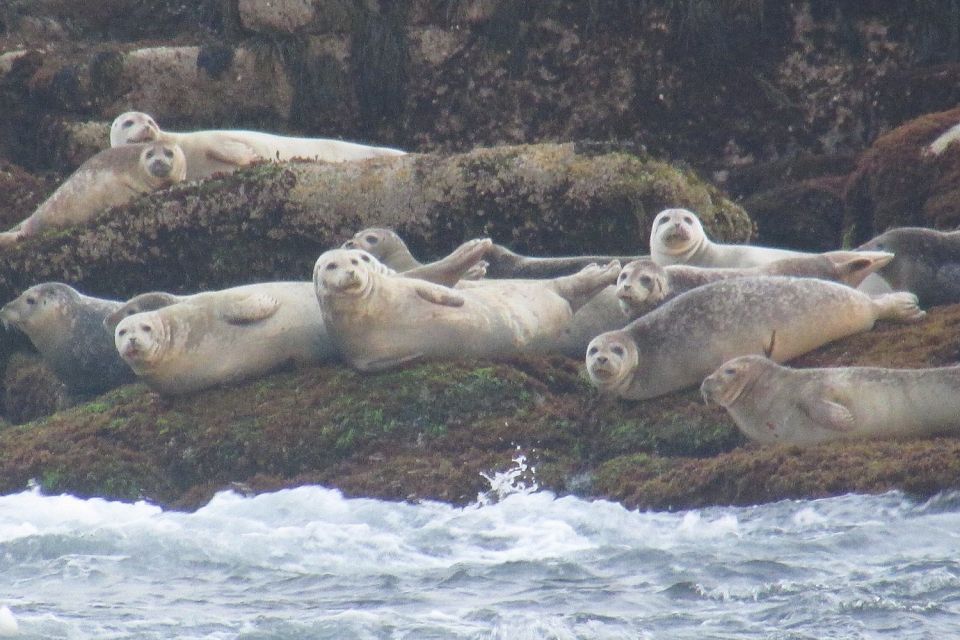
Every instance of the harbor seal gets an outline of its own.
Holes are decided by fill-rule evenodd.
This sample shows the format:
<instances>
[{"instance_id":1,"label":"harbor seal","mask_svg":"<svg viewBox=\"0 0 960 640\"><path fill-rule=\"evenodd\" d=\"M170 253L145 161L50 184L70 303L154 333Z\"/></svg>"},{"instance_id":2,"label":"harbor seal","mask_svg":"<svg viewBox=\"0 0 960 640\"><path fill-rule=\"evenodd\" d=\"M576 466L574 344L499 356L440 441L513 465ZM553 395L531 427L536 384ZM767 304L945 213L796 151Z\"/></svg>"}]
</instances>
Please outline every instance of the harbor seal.
<instances>
[{"instance_id":1,"label":"harbor seal","mask_svg":"<svg viewBox=\"0 0 960 640\"><path fill-rule=\"evenodd\" d=\"M42 357L71 394L84 395L97 394L134 380L133 371L121 360L114 347L111 335L103 330L102 323L105 316L121 306L120 302L83 295L68 285L56 281L32 286L0 310L0 320L6 325L15 327L27 335Z\"/></svg>"},{"instance_id":2,"label":"harbor seal","mask_svg":"<svg viewBox=\"0 0 960 640\"><path fill-rule=\"evenodd\" d=\"M597 292L614 281L619 270L618 262L602 267L591 265L575 275L545 281L492 281L458 290L412 279L379 274L359 259L358 250L338 249L321 254L314 269L314 285L328 331L341 356L352 366L363 371L378 371L424 358L507 357L523 353L556 352L558 337L576 310Z\"/></svg>"},{"instance_id":3,"label":"harbor seal","mask_svg":"<svg viewBox=\"0 0 960 640\"><path fill-rule=\"evenodd\" d=\"M481 257L491 244L490 239L474 239L464 243L444 258L401 274L403 276L451 286L461 277L475 268ZM172 304L189 300L192 296L185 296L159 291L140 294L128 300L117 309L104 318L103 325L112 335L118 323L124 318L137 313L156 310ZM372 268L383 274L396 274L394 270L380 263L364 251L359 257ZM247 285L246 290L253 291L258 285ZM310 298L315 297L311 289Z\"/></svg>"},{"instance_id":4,"label":"harbor seal","mask_svg":"<svg viewBox=\"0 0 960 640\"><path fill-rule=\"evenodd\" d=\"M895 257L892 253L877 251L833 251L820 254L808 254L780 259L760 266L744 268L707 268L688 265L674 265L660 266L650 259L642 259L625 264L618 278L615 293L623 312L635 318L680 294L708 283L736 278L772 275L817 278L841 283L856 288L869 276L890 262Z\"/></svg>"},{"instance_id":5,"label":"harbor seal","mask_svg":"<svg viewBox=\"0 0 960 640\"><path fill-rule=\"evenodd\" d=\"M755 267L780 259L805 255L801 252L782 249L744 245L727 245L714 243L708 238L698 217L688 209L675 208L662 211L654 218L650 236L650 256L658 265L688 264L693 266L731 268Z\"/></svg>"},{"instance_id":6,"label":"harbor seal","mask_svg":"<svg viewBox=\"0 0 960 640\"><path fill-rule=\"evenodd\" d=\"M796 369L782 366L762 356L750 355L735 358L723 364L701 383L701 392L706 402L723 406L747 437L760 443L779 443L806 446L842 439L921 437L960 431L960 366L909 370L872 367L851 367Z\"/></svg>"},{"instance_id":7,"label":"harbor seal","mask_svg":"<svg viewBox=\"0 0 960 640\"><path fill-rule=\"evenodd\" d=\"M591 380L601 391L629 399L648 399L698 384L722 363L736 356L763 353L781 363L837 339L871 329L878 319L912 323L926 315L917 306L917 297L909 293L891 293L874 298L844 285L810 278L765 276L714 282L688 291L629 324L621 330L604 333L591 340L586 353L586 365Z\"/></svg>"},{"instance_id":8,"label":"harbor seal","mask_svg":"<svg viewBox=\"0 0 960 640\"><path fill-rule=\"evenodd\" d=\"M183 152L177 145L166 142L155 142L103 150L86 161L45 201L26 219L5 233L0 233L0 246L12 244L23 237L33 235L50 228L61 228L87 221L100 211L129 202L136 196L169 186L184 179L186 164Z\"/></svg>"},{"instance_id":9,"label":"harbor seal","mask_svg":"<svg viewBox=\"0 0 960 640\"><path fill-rule=\"evenodd\" d=\"M152 117L142 112L126 112L117 117L111 125L110 138L111 146L117 148L127 144L150 141L172 142L180 145L186 157L187 180L195 180L208 177L218 173L229 173L259 160L287 161L295 158L331 162L340 162L406 155L404 151L390 148L369 146L332 139L290 137L245 130L214 130L179 133L161 130Z\"/></svg>"},{"instance_id":10,"label":"harbor seal","mask_svg":"<svg viewBox=\"0 0 960 640\"><path fill-rule=\"evenodd\" d=\"M389 268L409 276L427 280L448 286L453 286L460 280L476 280L485 277L488 264L486 260L479 261L463 273L457 273L446 280L442 280L436 277L437 262L425 264L417 260L410 251L405 241L394 231L384 228L372 227L360 231L340 246L344 249L359 249L367 252ZM487 247L484 252L488 252L493 242L487 239L476 239L467 243L484 241Z\"/></svg>"},{"instance_id":11,"label":"harbor seal","mask_svg":"<svg viewBox=\"0 0 960 640\"><path fill-rule=\"evenodd\" d=\"M888 251L895 254L894 259L879 271L878 275L888 282L894 290L915 292L922 305L939 305L960 303L960 231L944 232L931 229L914 227L893 228L860 246L857 250L872 251Z\"/></svg>"},{"instance_id":12,"label":"harbor seal","mask_svg":"<svg viewBox=\"0 0 960 640\"><path fill-rule=\"evenodd\" d=\"M116 351L148 386L163 395L177 395L262 375L287 363L314 363L332 359L335 353L328 338L310 282L273 282L242 286L220 291L200 293L158 309L129 315L118 322L114 335Z\"/></svg>"}]
</instances>

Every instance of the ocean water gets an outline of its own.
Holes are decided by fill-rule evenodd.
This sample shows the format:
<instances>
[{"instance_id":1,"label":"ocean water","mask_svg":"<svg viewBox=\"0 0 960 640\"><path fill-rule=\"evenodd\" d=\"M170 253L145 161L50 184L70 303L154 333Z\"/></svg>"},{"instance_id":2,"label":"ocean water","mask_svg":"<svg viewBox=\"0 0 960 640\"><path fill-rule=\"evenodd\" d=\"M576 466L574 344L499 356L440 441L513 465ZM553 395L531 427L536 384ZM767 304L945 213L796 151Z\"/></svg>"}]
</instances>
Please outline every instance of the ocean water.
<instances>
[{"instance_id":1,"label":"ocean water","mask_svg":"<svg viewBox=\"0 0 960 640\"><path fill-rule=\"evenodd\" d=\"M196 513L167 512L155 506L42 495L32 490L0 498L0 633L33 639L424 639L691 639L960 638L960 494L943 495L922 504L897 493L806 501L787 501L747 508L717 508L671 513L630 511L615 503L562 497L521 484L516 471L489 476L495 490L465 509L437 503L408 504L345 498L335 490L313 486L250 497L224 491Z\"/></svg>"}]
</instances>

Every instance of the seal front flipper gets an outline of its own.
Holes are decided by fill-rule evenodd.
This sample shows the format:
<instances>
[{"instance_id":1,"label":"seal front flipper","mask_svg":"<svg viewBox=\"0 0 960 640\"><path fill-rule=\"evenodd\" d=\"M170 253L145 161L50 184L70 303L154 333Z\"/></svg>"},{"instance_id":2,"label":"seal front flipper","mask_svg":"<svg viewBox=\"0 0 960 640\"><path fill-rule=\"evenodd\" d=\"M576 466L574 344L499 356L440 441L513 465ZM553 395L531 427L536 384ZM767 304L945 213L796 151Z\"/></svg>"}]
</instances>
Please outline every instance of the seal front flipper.
<instances>
[{"instance_id":1,"label":"seal front flipper","mask_svg":"<svg viewBox=\"0 0 960 640\"><path fill-rule=\"evenodd\" d=\"M205 154L209 160L213 160L240 167L246 166L261 158L249 145L243 142L234 140L223 140L218 142L215 146L208 147Z\"/></svg>"},{"instance_id":2,"label":"seal front flipper","mask_svg":"<svg viewBox=\"0 0 960 640\"><path fill-rule=\"evenodd\" d=\"M836 431L852 431L855 427L855 418L848 408L835 400L831 400L825 397L827 389L819 389L814 393L804 392L801 396L799 403L800 410L821 427Z\"/></svg>"},{"instance_id":3,"label":"seal front flipper","mask_svg":"<svg viewBox=\"0 0 960 640\"><path fill-rule=\"evenodd\" d=\"M481 259L492 245L492 241L486 238L469 240L461 245L446 257L432 263L413 268L403 272L403 276L423 280L451 287L455 285L470 271L475 271ZM486 273L486 266L483 266L481 276Z\"/></svg>"},{"instance_id":4,"label":"seal front flipper","mask_svg":"<svg viewBox=\"0 0 960 640\"><path fill-rule=\"evenodd\" d=\"M418 283L415 288L417 295L421 298L427 301L438 305L452 307L462 307L465 302L465 298L457 292L441 286L432 286L428 283Z\"/></svg>"},{"instance_id":5,"label":"seal front flipper","mask_svg":"<svg viewBox=\"0 0 960 640\"><path fill-rule=\"evenodd\" d=\"M278 310L280 303L276 298L265 293L257 293L253 294L244 294L229 296L220 304L217 313L222 320L230 324L240 325L258 322L270 317Z\"/></svg>"}]
</instances>

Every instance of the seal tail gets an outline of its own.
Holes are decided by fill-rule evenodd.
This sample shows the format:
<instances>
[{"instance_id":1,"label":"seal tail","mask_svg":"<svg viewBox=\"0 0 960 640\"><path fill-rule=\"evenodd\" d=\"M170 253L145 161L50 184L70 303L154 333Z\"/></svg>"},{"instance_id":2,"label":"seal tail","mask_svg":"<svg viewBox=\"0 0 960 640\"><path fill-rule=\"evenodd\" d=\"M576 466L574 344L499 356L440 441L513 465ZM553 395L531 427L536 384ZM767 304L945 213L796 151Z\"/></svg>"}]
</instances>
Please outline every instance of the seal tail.
<instances>
[{"instance_id":1,"label":"seal tail","mask_svg":"<svg viewBox=\"0 0 960 640\"><path fill-rule=\"evenodd\" d=\"M917 295L907 292L898 292L882 295L871 298L877 313L877 319L906 323L917 322L925 316L926 312L919 308Z\"/></svg>"}]
</instances>

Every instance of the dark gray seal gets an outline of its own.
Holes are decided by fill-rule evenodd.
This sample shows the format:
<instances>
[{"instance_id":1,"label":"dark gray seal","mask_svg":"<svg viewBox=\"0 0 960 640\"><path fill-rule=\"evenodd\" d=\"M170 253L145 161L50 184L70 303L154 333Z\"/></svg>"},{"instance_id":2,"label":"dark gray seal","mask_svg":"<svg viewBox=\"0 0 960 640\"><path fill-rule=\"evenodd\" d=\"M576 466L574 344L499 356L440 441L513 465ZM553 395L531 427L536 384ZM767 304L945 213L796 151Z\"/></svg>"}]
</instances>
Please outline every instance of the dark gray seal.
<instances>
[{"instance_id":1,"label":"dark gray seal","mask_svg":"<svg viewBox=\"0 0 960 640\"><path fill-rule=\"evenodd\" d=\"M904 227L889 230L860 246L857 250L870 251L887 251L895 254L894 259L877 273L895 290L909 291L917 295L921 303L926 306L960 303L960 231L946 232L916 227Z\"/></svg>"}]
</instances>

